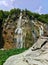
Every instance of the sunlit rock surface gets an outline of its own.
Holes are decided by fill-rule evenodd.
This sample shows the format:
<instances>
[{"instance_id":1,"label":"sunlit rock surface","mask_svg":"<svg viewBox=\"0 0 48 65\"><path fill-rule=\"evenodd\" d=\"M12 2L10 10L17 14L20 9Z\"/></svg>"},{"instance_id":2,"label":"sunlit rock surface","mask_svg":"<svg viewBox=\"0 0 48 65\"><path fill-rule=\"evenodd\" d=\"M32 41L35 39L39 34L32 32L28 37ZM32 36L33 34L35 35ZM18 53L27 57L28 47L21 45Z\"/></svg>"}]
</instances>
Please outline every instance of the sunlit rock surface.
<instances>
[{"instance_id":1,"label":"sunlit rock surface","mask_svg":"<svg viewBox=\"0 0 48 65\"><path fill-rule=\"evenodd\" d=\"M9 57L3 65L48 65L48 38L46 37L40 37L36 43L30 48L26 51L20 54Z\"/></svg>"}]
</instances>

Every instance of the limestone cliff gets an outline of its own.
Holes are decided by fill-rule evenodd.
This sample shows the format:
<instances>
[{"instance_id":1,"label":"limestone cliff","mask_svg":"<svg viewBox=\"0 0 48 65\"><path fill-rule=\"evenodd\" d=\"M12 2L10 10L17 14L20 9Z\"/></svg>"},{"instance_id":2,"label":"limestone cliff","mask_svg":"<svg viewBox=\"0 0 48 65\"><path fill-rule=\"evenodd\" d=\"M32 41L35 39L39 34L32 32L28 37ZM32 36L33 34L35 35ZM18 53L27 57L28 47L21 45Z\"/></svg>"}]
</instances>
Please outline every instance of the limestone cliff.
<instances>
[{"instance_id":1,"label":"limestone cliff","mask_svg":"<svg viewBox=\"0 0 48 65\"><path fill-rule=\"evenodd\" d=\"M40 21L33 19L35 20L32 19L31 21L28 16L23 16L21 20L21 27L23 31L23 35L22 33L23 37L23 47L24 47L28 48L32 46L34 42L36 42L40 35L40 32L39 27L43 26L44 30L43 28L44 34L42 35L44 35L48 34L46 31L46 24L40 22ZM17 29L17 24L18 26L19 17L18 19L14 21L10 18L9 19L9 16L3 25L3 30L2 34L3 32L4 45L4 49L7 49L16 48L17 44L15 37L16 39L18 35L17 36L17 32L15 35L15 29Z\"/></svg>"}]
</instances>

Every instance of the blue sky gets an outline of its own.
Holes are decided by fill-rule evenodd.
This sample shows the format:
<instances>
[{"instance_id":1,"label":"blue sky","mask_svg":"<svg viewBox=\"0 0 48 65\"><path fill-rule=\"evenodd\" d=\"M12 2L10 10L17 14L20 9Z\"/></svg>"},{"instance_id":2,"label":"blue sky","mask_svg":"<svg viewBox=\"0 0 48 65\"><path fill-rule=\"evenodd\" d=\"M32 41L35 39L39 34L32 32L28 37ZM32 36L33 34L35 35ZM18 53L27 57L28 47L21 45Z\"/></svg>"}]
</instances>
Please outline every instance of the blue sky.
<instances>
[{"instance_id":1,"label":"blue sky","mask_svg":"<svg viewBox=\"0 0 48 65\"><path fill-rule=\"evenodd\" d=\"M48 0L0 0L0 11L1 9L4 10L9 10L13 8L14 8L27 9L33 12L38 12L40 14L48 14Z\"/></svg>"}]
</instances>

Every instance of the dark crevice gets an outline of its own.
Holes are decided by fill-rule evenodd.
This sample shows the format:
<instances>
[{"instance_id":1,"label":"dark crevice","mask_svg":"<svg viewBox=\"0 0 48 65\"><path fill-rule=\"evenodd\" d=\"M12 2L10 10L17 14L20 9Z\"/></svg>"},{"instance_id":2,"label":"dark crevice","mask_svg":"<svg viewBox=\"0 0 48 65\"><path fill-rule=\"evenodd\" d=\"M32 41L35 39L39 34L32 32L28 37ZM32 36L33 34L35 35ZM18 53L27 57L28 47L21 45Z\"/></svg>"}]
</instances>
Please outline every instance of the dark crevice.
<instances>
[{"instance_id":1,"label":"dark crevice","mask_svg":"<svg viewBox=\"0 0 48 65\"><path fill-rule=\"evenodd\" d=\"M41 49L47 42L46 40L41 46Z\"/></svg>"},{"instance_id":2,"label":"dark crevice","mask_svg":"<svg viewBox=\"0 0 48 65\"><path fill-rule=\"evenodd\" d=\"M31 50L33 51L41 49L47 42L47 39L41 46L40 48L32 49Z\"/></svg>"}]
</instances>

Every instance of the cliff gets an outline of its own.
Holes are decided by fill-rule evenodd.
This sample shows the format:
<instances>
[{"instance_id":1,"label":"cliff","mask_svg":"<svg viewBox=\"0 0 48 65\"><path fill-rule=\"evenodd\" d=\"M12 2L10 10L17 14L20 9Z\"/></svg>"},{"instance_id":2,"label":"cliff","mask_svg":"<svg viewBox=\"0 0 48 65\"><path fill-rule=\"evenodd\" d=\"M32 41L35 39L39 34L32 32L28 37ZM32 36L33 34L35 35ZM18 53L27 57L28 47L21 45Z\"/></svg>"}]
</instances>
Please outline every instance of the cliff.
<instances>
[{"instance_id":1,"label":"cliff","mask_svg":"<svg viewBox=\"0 0 48 65\"><path fill-rule=\"evenodd\" d=\"M38 38L39 38L41 34L40 33L40 29L38 29L42 27L41 26L43 27L43 34L44 36L48 35L46 28L47 30L46 26L47 25L35 19L33 20L34 19L30 20L29 17L24 15L25 16L22 16L21 22L20 26L21 24L21 28L23 32L22 34L23 38L23 46L21 47L28 48L32 46L34 42L36 42ZM15 33L16 28L17 30L18 22L20 23L19 18L14 21L9 17L5 20L5 23L3 25L3 32L2 33L4 41L4 49L8 49L17 48L17 42L16 42L18 35L17 33ZM20 17L20 16L19 15L19 17ZM19 35L19 36L20 36L21 35Z\"/></svg>"}]
</instances>

